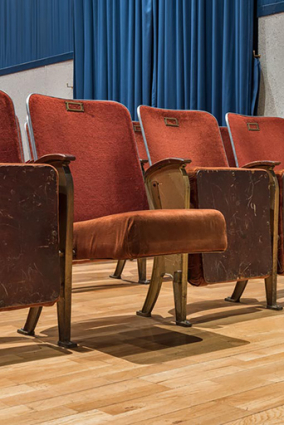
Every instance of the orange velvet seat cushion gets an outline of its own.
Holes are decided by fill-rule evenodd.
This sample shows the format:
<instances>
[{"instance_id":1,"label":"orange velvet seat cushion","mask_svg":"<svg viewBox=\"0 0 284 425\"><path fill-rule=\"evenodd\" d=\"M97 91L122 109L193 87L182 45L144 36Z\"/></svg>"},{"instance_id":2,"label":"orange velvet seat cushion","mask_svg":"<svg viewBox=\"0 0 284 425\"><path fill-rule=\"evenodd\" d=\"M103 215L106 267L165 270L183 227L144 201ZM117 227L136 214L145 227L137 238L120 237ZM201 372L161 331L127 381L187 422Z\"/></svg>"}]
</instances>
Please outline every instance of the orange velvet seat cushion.
<instances>
[{"instance_id":1,"label":"orange velvet seat cushion","mask_svg":"<svg viewBox=\"0 0 284 425\"><path fill-rule=\"evenodd\" d=\"M131 212L112 215L82 222L74 223L74 247L76 260L91 259L132 259L169 254L223 251L227 248L226 227L223 215L215 210L179 210L158 210Z\"/></svg>"}]
</instances>

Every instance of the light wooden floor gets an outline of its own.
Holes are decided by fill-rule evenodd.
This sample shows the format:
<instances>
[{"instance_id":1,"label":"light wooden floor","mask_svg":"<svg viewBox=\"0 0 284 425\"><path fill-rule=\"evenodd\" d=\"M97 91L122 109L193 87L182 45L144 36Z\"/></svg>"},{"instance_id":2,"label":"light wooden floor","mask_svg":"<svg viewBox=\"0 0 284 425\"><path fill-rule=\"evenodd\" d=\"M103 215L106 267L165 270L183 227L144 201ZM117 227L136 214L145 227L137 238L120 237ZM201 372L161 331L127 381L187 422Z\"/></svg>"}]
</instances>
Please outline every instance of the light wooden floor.
<instances>
[{"instance_id":1,"label":"light wooden floor","mask_svg":"<svg viewBox=\"0 0 284 425\"><path fill-rule=\"evenodd\" d=\"M193 328L178 328L173 323L173 300L171 283L165 283L152 318L142 318L135 315L135 311L141 307L147 290L146 286L130 283L136 280L136 262L128 262L123 281L112 280L107 276L113 271L114 263L76 265L74 270L73 323L73 339L80 344L79 349L68 351L57 347L56 312L55 307L45 309L38 325L38 338L25 338L16 333L16 329L23 324L27 310L0 313L1 326L0 349L0 424L113 424L117 425L150 424L160 425L175 424L203 425L238 424L284 424L284 313L264 310L264 285L262 281L251 281L246 291L243 304L235 305L229 304L222 300L232 292L233 284L219 284L212 287L197 288L189 286L188 303L188 314L193 324ZM279 302L284 304L284 278L279 278Z\"/></svg>"}]
</instances>

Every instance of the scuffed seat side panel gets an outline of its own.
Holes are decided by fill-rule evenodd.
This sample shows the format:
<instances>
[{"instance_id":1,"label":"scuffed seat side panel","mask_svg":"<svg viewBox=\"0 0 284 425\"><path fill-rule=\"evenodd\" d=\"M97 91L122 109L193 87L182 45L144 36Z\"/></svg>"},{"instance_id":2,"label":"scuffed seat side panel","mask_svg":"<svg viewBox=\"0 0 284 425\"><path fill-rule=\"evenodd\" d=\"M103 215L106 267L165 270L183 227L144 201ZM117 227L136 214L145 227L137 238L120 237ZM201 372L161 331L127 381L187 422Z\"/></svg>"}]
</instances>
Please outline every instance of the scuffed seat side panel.
<instances>
[{"instance_id":1,"label":"scuffed seat side panel","mask_svg":"<svg viewBox=\"0 0 284 425\"><path fill-rule=\"evenodd\" d=\"M58 239L58 176L56 171L52 166L26 165L16 165L0 164L0 227L1 231L0 246L0 309L2 310L41 305L51 305L59 298L60 286L59 252Z\"/></svg>"},{"instance_id":2,"label":"scuffed seat side panel","mask_svg":"<svg viewBox=\"0 0 284 425\"><path fill-rule=\"evenodd\" d=\"M234 148L239 166L255 161L280 161L282 164L275 166L280 191L278 235L279 233L278 248L278 274L284 274L284 221L283 216L284 212L283 205L283 190L284 146L283 142L284 138L284 119L279 117L265 117L247 116L231 113L227 113L226 118L231 135L231 143Z\"/></svg>"}]
</instances>

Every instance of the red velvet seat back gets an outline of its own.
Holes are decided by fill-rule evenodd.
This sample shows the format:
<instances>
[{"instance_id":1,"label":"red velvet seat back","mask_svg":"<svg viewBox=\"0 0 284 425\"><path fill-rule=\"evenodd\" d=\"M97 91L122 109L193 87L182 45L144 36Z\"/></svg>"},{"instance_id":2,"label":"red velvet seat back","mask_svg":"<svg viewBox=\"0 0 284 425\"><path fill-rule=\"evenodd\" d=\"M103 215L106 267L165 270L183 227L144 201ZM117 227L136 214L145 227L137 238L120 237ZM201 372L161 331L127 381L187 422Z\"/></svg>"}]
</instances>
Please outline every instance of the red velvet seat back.
<instances>
[{"instance_id":1,"label":"red velvet seat back","mask_svg":"<svg viewBox=\"0 0 284 425\"><path fill-rule=\"evenodd\" d=\"M160 109L146 106L139 106L138 112L142 130L146 139L151 161L151 163L170 157L176 157L193 160L191 166L214 167L227 167L228 164L218 124L216 120L211 114L201 111L189 111Z\"/></svg>"},{"instance_id":2,"label":"red velvet seat back","mask_svg":"<svg viewBox=\"0 0 284 425\"><path fill-rule=\"evenodd\" d=\"M18 127L17 119L15 113L14 106L11 98L4 92L0 91L0 163L17 163L22 162L22 157L20 148L21 144L19 139L20 135Z\"/></svg>"},{"instance_id":3,"label":"red velvet seat back","mask_svg":"<svg viewBox=\"0 0 284 425\"><path fill-rule=\"evenodd\" d=\"M284 119L275 117L266 117L244 116L238 114L228 113L226 117L231 136L232 141L236 155L237 163L240 167L250 162L266 160L277 161L281 161L281 164L275 169L283 169L284 161Z\"/></svg>"},{"instance_id":4,"label":"red velvet seat back","mask_svg":"<svg viewBox=\"0 0 284 425\"><path fill-rule=\"evenodd\" d=\"M106 101L72 101L34 94L29 97L29 104L28 111L31 121L31 138L35 143L38 156L54 153L72 154L76 156L76 161L70 165L74 182L75 210L75 221L81 221L123 212L143 210L148 208L144 184L133 133L131 117L127 109L119 103Z\"/></svg>"},{"instance_id":5,"label":"red velvet seat back","mask_svg":"<svg viewBox=\"0 0 284 425\"><path fill-rule=\"evenodd\" d=\"M229 131L227 127L220 127L220 131L223 142L224 147L228 162L230 167L236 167L236 164L234 155L232 147L230 138Z\"/></svg>"},{"instance_id":6,"label":"red velvet seat back","mask_svg":"<svg viewBox=\"0 0 284 425\"><path fill-rule=\"evenodd\" d=\"M138 151L139 159L146 160L148 159L148 156L146 150L142 133L140 123L136 121L133 121L133 127L136 143Z\"/></svg>"}]
</instances>

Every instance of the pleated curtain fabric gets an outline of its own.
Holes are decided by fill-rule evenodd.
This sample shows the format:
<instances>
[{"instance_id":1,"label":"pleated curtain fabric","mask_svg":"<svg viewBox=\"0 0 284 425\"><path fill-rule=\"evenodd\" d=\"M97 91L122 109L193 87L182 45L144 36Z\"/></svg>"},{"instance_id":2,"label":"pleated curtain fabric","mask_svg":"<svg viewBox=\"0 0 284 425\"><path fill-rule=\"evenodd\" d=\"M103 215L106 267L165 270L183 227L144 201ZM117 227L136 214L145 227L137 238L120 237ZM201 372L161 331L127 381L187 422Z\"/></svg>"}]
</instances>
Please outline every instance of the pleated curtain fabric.
<instances>
[{"instance_id":1,"label":"pleated curtain fabric","mask_svg":"<svg viewBox=\"0 0 284 425\"><path fill-rule=\"evenodd\" d=\"M75 29L75 48L74 53L76 57L74 65L74 74L75 80L74 93L76 98L110 100L116 100L127 106L135 117L136 107L141 103L150 104L151 100L152 68L153 21L152 0L106 0L98 1L88 0L86 1L75 1L74 19Z\"/></svg>"},{"instance_id":2,"label":"pleated curtain fabric","mask_svg":"<svg viewBox=\"0 0 284 425\"><path fill-rule=\"evenodd\" d=\"M73 50L73 4L72 0L0 0L0 69L6 68L33 61L72 52Z\"/></svg>"},{"instance_id":3,"label":"pleated curtain fabric","mask_svg":"<svg viewBox=\"0 0 284 425\"><path fill-rule=\"evenodd\" d=\"M249 114L253 113L259 82L256 62L254 70L253 47L254 0L74 0L74 23L75 61L74 72L75 98L82 98L116 100L123 103L131 112L133 119L137 118L136 109L139 104L143 104L172 109L196 109L208 111L215 115L221 125L225 125L225 115L228 111Z\"/></svg>"}]
</instances>

